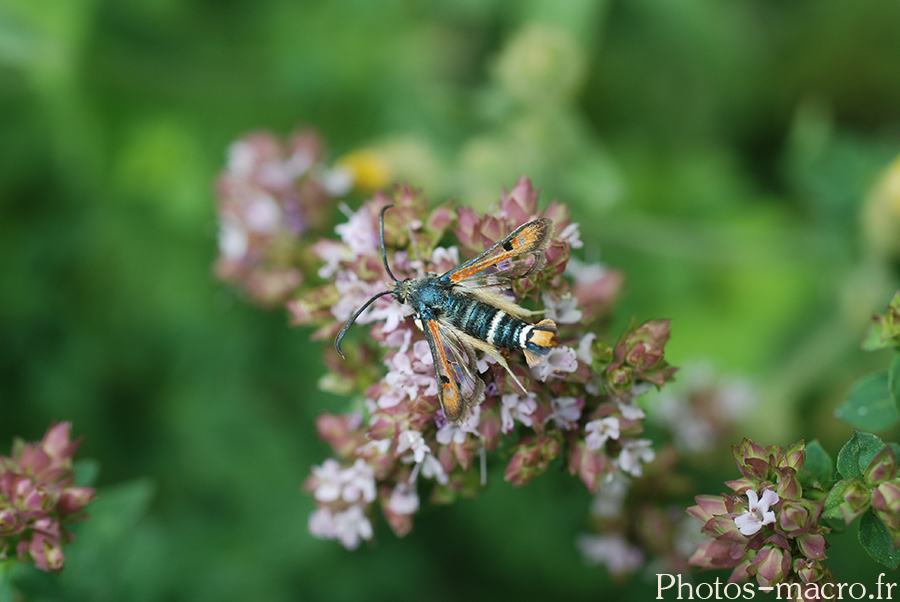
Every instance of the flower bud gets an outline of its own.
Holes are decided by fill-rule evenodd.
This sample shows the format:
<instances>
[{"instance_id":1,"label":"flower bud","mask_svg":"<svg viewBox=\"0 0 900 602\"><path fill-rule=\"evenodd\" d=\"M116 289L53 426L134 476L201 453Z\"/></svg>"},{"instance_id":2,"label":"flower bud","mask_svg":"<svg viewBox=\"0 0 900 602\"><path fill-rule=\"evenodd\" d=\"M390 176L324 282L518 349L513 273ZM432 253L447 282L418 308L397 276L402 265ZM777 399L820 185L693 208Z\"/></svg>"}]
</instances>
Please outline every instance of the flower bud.
<instances>
[{"instance_id":1,"label":"flower bud","mask_svg":"<svg viewBox=\"0 0 900 602\"><path fill-rule=\"evenodd\" d=\"M791 559L790 555L780 548L773 545L766 545L759 551L751 564L748 568L748 573L756 575L759 586L773 586L783 581L790 571L791 565Z\"/></svg>"},{"instance_id":2,"label":"flower bud","mask_svg":"<svg viewBox=\"0 0 900 602\"><path fill-rule=\"evenodd\" d=\"M779 466L793 469L794 471L798 471L803 467L805 460L805 441L801 440L788 447L784 452L783 456L778 463Z\"/></svg>"},{"instance_id":3,"label":"flower bud","mask_svg":"<svg viewBox=\"0 0 900 602\"><path fill-rule=\"evenodd\" d=\"M800 550L805 557L816 560L821 560L826 558L825 551L827 543L823 535L819 534L806 534L798 537L797 539Z\"/></svg>"},{"instance_id":4,"label":"flower bud","mask_svg":"<svg viewBox=\"0 0 900 602\"><path fill-rule=\"evenodd\" d=\"M804 557L799 557L794 560L793 569L803 583L817 583L826 575L827 569L822 561L818 560L814 560Z\"/></svg>"},{"instance_id":5,"label":"flower bud","mask_svg":"<svg viewBox=\"0 0 900 602\"><path fill-rule=\"evenodd\" d=\"M808 509L800 504L786 500L783 504L779 516L778 521L781 528L787 535L792 537L804 532L809 529L810 515Z\"/></svg>"},{"instance_id":6,"label":"flower bud","mask_svg":"<svg viewBox=\"0 0 900 602\"><path fill-rule=\"evenodd\" d=\"M770 460L769 454L766 449L752 441L746 438L737 446L733 446L733 454L737 462L740 472L749 479L757 481L763 481L769 476Z\"/></svg>"},{"instance_id":7,"label":"flower bud","mask_svg":"<svg viewBox=\"0 0 900 602\"><path fill-rule=\"evenodd\" d=\"M889 480L896 479L898 470L897 460L891 447L886 444L874 457L865 470L864 477L865 483L871 487Z\"/></svg>"},{"instance_id":8,"label":"flower bud","mask_svg":"<svg viewBox=\"0 0 900 602\"><path fill-rule=\"evenodd\" d=\"M802 489L795 474L791 471L783 476L778 482L776 489L776 493L783 499L790 500L799 500L802 496Z\"/></svg>"},{"instance_id":9,"label":"flower bud","mask_svg":"<svg viewBox=\"0 0 900 602\"><path fill-rule=\"evenodd\" d=\"M0 537L5 536L14 535L20 532L24 529L24 524L15 510L9 507L0 508Z\"/></svg>"},{"instance_id":10,"label":"flower bud","mask_svg":"<svg viewBox=\"0 0 900 602\"><path fill-rule=\"evenodd\" d=\"M732 512L734 504L728 503L732 496L720 495L699 495L694 498L697 505L687 508L685 512L702 523L706 523L715 516L723 515Z\"/></svg>"},{"instance_id":11,"label":"flower bud","mask_svg":"<svg viewBox=\"0 0 900 602\"><path fill-rule=\"evenodd\" d=\"M843 492L843 501L839 507L845 522L849 524L864 512L869 507L871 500L871 494L862 481L858 479L854 479Z\"/></svg>"}]
</instances>

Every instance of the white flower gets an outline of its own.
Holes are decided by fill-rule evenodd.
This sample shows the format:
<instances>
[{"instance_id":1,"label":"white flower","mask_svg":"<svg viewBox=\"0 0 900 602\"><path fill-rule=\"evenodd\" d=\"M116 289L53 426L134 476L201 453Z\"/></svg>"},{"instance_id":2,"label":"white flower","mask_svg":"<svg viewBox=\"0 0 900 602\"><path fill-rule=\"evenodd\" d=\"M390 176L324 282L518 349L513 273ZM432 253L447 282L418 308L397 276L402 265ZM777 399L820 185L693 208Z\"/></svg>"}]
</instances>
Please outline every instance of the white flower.
<instances>
[{"instance_id":1,"label":"white flower","mask_svg":"<svg viewBox=\"0 0 900 602\"><path fill-rule=\"evenodd\" d=\"M561 346L551 349L546 357L539 363L531 368L531 373L533 377L544 383L551 376L558 377L562 377L564 373L570 373L577 370L578 364L575 350L570 347L564 346Z\"/></svg>"},{"instance_id":2,"label":"white flower","mask_svg":"<svg viewBox=\"0 0 900 602\"><path fill-rule=\"evenodd\" d=\"M340 497L342 484L340 464L334 459L330 458L325 460L321 466L314 466L312 470L313 475L317 481L317 485L313 497L318 501L326 503L334 501Z\"/></svg>"},{"instance_id":3,"label":"white flower","mask_svg":"<svg viewBox=\"0 0 900 602\"><path fill-rule=\"evenodd\" d=\"M447 248L437 247L433 250L431 261L433 270L437 273L444 273L454 268L460 264L459 253L456 246L452 246Z\"/></svg>"},{"instance_id":4,"label":"white flower","mask_svg":"<svg viewBox=\"0 0 900 602\"><path fill-rule=\"evenodd\" d=\"M478 435L478 428L480 421L481 406L476 404L469 412L464 422L460 425L456 425L448 421L438 429L436 436L437 442L442 445L448 445L451 441L457 444L462 444L466 441L468 434Z\"/></svg>"},{"instance_id":5,"label":"white flower","mask_svg":"<svg viewBox=\"0 0 900 602\"><path fill-rule=\"evenodd\" d=\"M657 403L653 407L653 413L656 421L667 426L672 433L675 443L679 448L694 453L711 449L715 438L715 431L712 425L690 405L690 400L684 396L670 393L665 391L660 393Z\"/></svg>"},{"instance_id":6,"label":"white flower","mask_svg":"<svg viewBox=\"0 0 900 602\"><path fill-rule=\"evenodd\" d=\"M568 242L571 248L575 249L583 247L583 243L580 239L579 225L576 223L571 223L564 228L557 238L560 240Z\"/></svg>"},{"instance_id":7,"label":"white flower","mask_svg":"<svg viewBox=\"0 0 900 602\"><path fill-rule=\"evenodd\" d=\"M590 366L593 361L592 345L597 336L596 333L590 332L583 336L579 342L577 351L576 352L576 356L578 360Z\"/></svg>"},{"instance_id":8,"label":"white flower","mask_svg":"<svg viewBox=\"0 0 900 602\"><path fill-rule=\"evenodd\" d=\"M353 314L360 307L374 295L381 291L377 284L371 284L359 278L356 273L348 271L340 271L335 277L335 287L339 299L331 306L331 314L340 321L347 321ZM374 302L373 306L357 318L357 323L368 323L374 320L373 314L378 305L388 303L386 299L382 298Z\"/></svg>"},{"instance_id":9,"label":"white flower","mask_svg":"<svg viewBox=\"0 0 900 602\"><path fill-rule=\"evenodd\" d=\"M403 482L399 482L395 487L388 502L389 509L396 514L407 515L414 514L419 508L419 497L413 485Z\"/></svg>"},{"instance_id":10,"label":"white flower","mask_svg":"<svg viewBox=\"0 0 900 602\"><path fill-rule=\"evenodd\" d=\"M645 439L638 440L628 440L624 442L623 447L617 459L617 465L623 471L636 477L642 476L642 465L651 461L655 458L655 453L651 447L652 441Z\"/></svg>"},{"instance_id":11,"label":"white flower","mask_svg":"<svg viewBox=\"0 0 900 602\"><path fill-rule=\"evenodd\" d=\"M249 230L262 234L270 234L275 232L279 229L282 219L282 210L278 203L271 195L260 192L248 201L243 208L244 220Z\"/></svg>"},{"instance_id":12,"label":"white flower","mask_svg":"<svg viewBox=\"0 0 900 602\"><path fill-rule=\"evenodd\" d=\"M514 393L510 394L504 394L501 398L502 404L501 408L502 430L507 433L513 429L515 420L517 420L526 426L532 426L532 420L530 416L537 408L536 393L528 393L526 397L522 397Z\"/></svg>"},{"instance_id":13,"label":"white flower","mask_svg":"<svg viewBox=\"0 0 900 602\"><path fill-rule=\"evenodd\" d=\"M247 252L249 245L249 238L247 233L242 224L232 218L224 217L220 223L218 239L219 250L226 259L234 261L243 259Z\"/></svg>"},{"instance_id":14,"label":"white flower","mask_svg":"<svg viewBox=\"0 0 900 602\"><path fill-rule=\"evenodd\" d=\"M591 514L598 517L607 518L611 518L617 516L622 512L624 501L630 486L630 480L620 473L612 473L609 478L603 482L601 487L595 495L591 507Z\"/></svg>"},{"instance_id":15,"label":"white flower","mask_svg":"<svg viewBox=\"0 0 900 602\"><path fill-rule=\"evenodd\" d=\"M320 182L324 191L333 197L339 197L348 193L354 185L354 175L351 170L340 166L329 169L324 169L320 175Z\"/></svg>"},{"instance_id":16,"label":"white flower","mask_svg":"<svg viewBox=\"0 0 900 602\"><path fill-rule=\"evenodd\" d=\"M570 295L567 295L557 300L553 298L549 293L542 292L542 300L545 307L545 317L552 319L558 324L574 324L581 320L583 314L581 310L577 309L578 300Z\"/></svg>"},{"instance_id":17,"label":"white flower","mask_svg":"<svg viewBox=\"0 0 900 602\"><path fill-rule=\"evenodd\" d=\"M637 405L636 400L651 390L654 384L644 381L643 382L635 383L630 390L615 400L624 418L631 420L643 420L645 416L644 411Z\"/></svg>"},{"instance_id":18,"label":"white flower","mask_svg":"<svg viewBox=\"0 0 900 602\"><path fill-rule=\"evenodd\" d=\"M576 427L581 414L581 404L578 398L572 397L560 397L551 399L551 414L545 419L545 423L553 420L560 429L568 430Z\"/></svg>"},{"instance_id":19,"label":"white flower","mask_svg":"<svg viewBox=\"0 0 900 602\"><path fill-rule=\"evenodd\" d=\"M421 473L423 477L434 479L440 484L446 484L448 481L448 477L441 463L434 455L429 454L424 457L422 463L417 464L416 468L420 468ZM415 482L415 468L412 476L411 474L411 481Z\"/></svg>"},{"instance_id":20,"label":"white flower","mask_svg":"<svg viewBox=\"0 0 900 602\"><path fill-rule=\"evenodd\" d=\"M644 553L638 548L628 543L621 534L612 535L583 535L578 538L577 545L585 559L592 563L605 565L611 573L627 573L637 570L642 564L644 560Z\"/></svg>"},{"instance_id":21,"label":"white flower","mask_svg":"<svg viewBox=\"0 0 900 602\"><path fill-rule=\"evenodd\" d=\"M336 241L326 239L322 239L312 246L312 251L318 258L324 262L323 266L318 269L318 275L324 279L331 279L340 266L341 261L350 261L353 259L352 254L347 246Z\"/></svg>"},{"instance_id":22,"label":"white flower","mask_svg":"<svg viewBox=\"0 0 900 602\"><path fill-rule=\"evenodd\" d=\"M761 530L762 526L770 524L775 522L775 512L769 508L780 501L779 497L772 489L767 489L763 492L762 499L759 499L757 494L753 489L746 492L748 497L749 507L748 511L734 519L735 525L742 534L749 537Z\"/></svg>"},{"instance_id":23,"label":"white flower","mask_svg":"<svg viewBox=\"0 0 900 602\"><path fill-rule=\"evenodd\" d=\"M285 170L295 180L305 174L313 165L316 157L308 150L297 148L283 164Z\"/></svg>"},{"instance_id":24,"label":"white flower","mask_svg":"<svg viewBox=\"0 0 900 602\"><path fill-rule=\"evenodd\" d=\"M588 286L599 282L609 275L610 270L606 265L599 263L585 263L575 258L571 258L566 267L566 273L572 276L575 281L576 285L584 285Z\"/></svg>"},{"instance_id":25,"label":"white flower","mask_svg":"<svg viewBox=\"0 0 900 602\"><path fill-rule=\"evenodd\" d=\"M375 257L380 255L380 244L378 234L373 224L371 216L366 208L362 208L358 211L349 213L347 222L336 226L335 231L352 251L354 259L363 256L370 256Z\"/></svg>"},{"instance_id":26,"label":"white flower","mask_svg":"<svg viewBox=\"0 0 900 602\"><path fill-rule=\"evenodd\" d=\"M419 431L409 430L403 432L398 436L397 453L399 455L407 451L412 451L412 460L418 464L423 462L426 455L431 454L431 449L427 444Z\"/></svg>"},{"instance_id":27,"label":"white flower","mask_svg":"<svg viewBox=\"0 0 900 602\"><path fill-rule=\"evenodd\" d=\"M341 478L343 485L341 496L346 502L351 503L357 502L361 499L367 503L374 501L376 494L376 487L373 468L359 457L351 467L341 471Z\"/></svg>"},{"instance_id":28,"label":"white flower","mask_svg":"<svg viewBox=\"0 0 900 602\"><path fill-rule=\"evenodd\" d=\"M620 426L618 418L612 416L588 422L585 426L587 448L591 450L598 450L602 448L610 438L616 440L620 437Z\"/></svg>"},{"instance_id":29,"label":"white flower","mask_svg":"<svg viewBox=\"0 0 900 602\"><path fill-rule=\"evenodd\" d=\"M227 151L227 170L245 179L250 176L256 164L258 157L255 145L247 141L239 140L231 144Z\"/></svg>"},{"instance_id":30,"label":"white flower","mask_svg":"<svg viewBox=\"0 0 900 602\"><path fill-rule=\"evenodd\" d=\"M410 331L404 328L405 337L394 336L393 332L389 337L393 343L401 341L401 348L391 357L385 360L388 371L384 378L384 382L388 385L387 390L377 399L377 405L382 408L389 408L397 405L405 399L415 400L423 396L432 396L437 395L437 384L434 376L433 359L426 341L418 341L409 349L408 344Z\"/></svg>"},{"instance_id":31,"label":"white flower","mask_svg":"<svg viewBox=\"0 0 900 602\"><path fill-rule=\"evenodd\" d=\"M342 470L339 463L333 459L327 459L321 466L313 467L313 475L318 482L313 497L320 502L327 503L342 499L348 503L355 503L361 499L366 502L372 502L376 496L374 473L373 469L362 459L357 459L353 466Z\"/></svg>"},{"instance_id":32,"label":"white flower","mask_svg":"<svg viewBox=\"0 0 900 602\"><path fill-rule=\"evenodd\" d=\"M334 513L327 507L319 508L310 517L308 527L311 534L319 538L332 539L338 539L345 548L352 550L358 547L362 540L372 540L373 531L371 523L360 505L352 505L344 511Z\"/></svg>"},{"instance_id":33,"label":"white flower","mask_svg":"<svg viewBox=\"0 0 900 602\"><path fill-rule=\"evenodd\" d=\"M389 451L392 444L392 440L389 438L383 439L371 440L357 448L357 453L363 453L369 450L374 450L375 454L384 455Z\"/></svg>"}]
</instances>

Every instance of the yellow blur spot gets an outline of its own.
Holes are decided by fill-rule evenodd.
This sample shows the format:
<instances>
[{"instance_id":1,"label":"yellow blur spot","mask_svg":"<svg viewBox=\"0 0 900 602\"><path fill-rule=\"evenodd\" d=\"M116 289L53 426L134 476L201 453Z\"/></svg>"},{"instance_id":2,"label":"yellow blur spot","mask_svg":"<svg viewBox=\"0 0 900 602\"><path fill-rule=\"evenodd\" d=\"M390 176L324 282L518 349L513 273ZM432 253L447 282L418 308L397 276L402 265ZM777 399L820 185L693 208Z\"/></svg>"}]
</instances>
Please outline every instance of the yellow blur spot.
<instances>
[{"instance_id":1,"label":"yellow blur spot","mask_svg":"<svg viewBox=\"0 0 900 602\"><path fill-rule=\"evenodd\" d=\"M382 155L375 151L367 149L360 149L343 156L336 161L336 165L350 170L353 175L355 187L364 192L372 192L386 187L392 179L391 167Z\"/></svg>"}]
</instances>

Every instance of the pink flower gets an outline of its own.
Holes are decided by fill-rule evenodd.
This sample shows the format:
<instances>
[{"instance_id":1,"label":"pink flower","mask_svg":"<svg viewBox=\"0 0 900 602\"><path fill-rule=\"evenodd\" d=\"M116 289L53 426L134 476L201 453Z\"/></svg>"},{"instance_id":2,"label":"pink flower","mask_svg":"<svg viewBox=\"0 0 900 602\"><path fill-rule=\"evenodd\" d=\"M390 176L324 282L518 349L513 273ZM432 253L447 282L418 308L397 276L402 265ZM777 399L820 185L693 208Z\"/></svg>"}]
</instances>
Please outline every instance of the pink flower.
<instances>
[{"instance_id":1,"label":"pink flower","mask_svg":"<svg viewBox=\"0 0 900 602\"><path fill-rule=\"evenodd\" d=\"M329 199L347 194L352 183L352 175L342 169L325 168L322 164L322 145L312 132L299 132L285 143L268 133L250 134L229 147L226 170L217 179L219 230L219 256L215 268L220 279L236 285L258 303L269 306L285 301L303 282L304 274L297 258L303 255L298 251L306 245L303 237L310 230L323 226L330 213Z\"/></svg>"},{"instance_id":2,"label":"pink flower","mask_svg":"<svg viewBox=\"0 0 900 602\"><path fill-rule=\"evenodd\" d=\"M581 416L582 408L584 404L583 399L565 396L551 399L551 413L545 419L545 424L553 420L559 429L570 430L577 427L577 423Z\"/></svg>"},{"instance_id":3,"label":"pink flower","mask_svg":"<svg viewBox=\"0 0 900 602\"><path fill-rule=\"evenodd\" d=\"M644 561L644 553L638 548L628 543L622 535L616 534L612 535L583 535L578 538L577 545L585 559L592 563L605 565L611 573L615 574L632 572L640 568Z\"/></svg>"},{"instance_id":4,"label":"pink flower","mask_svg":"<svg viewBox=\"0 0 900 602\"><path fill-rule=\"evenodd\" d=\"M364 206L357 211L349 213L347 222L335 226L335 232L340 236L341 240L349 249L352 255L351 261L361 257L378 257L380 253L380 245L375 216L370 212L369 208Z\"/></svg>"},{"instance_id":5,"label":"pink flower","mask_svg":"<svg viewBox=\"0 0 900 602\"><path fill-rule=\"evenodd\" d=\"M531 368L531 373L533 377L542 382L546 381L550 378L563 378L565 374L574 372L578 367L577 356L575 350L570 347L564 346L560 346L550 350L545 359Z\"/></svg>"},{"instance_id":6,"label":"pink flower","mask_svg":"<svg viewBox=\"0 0 900 602\"><path fill-rule=\"evenodd\" d=\"M545 308L545 317L552 319L558 324L577 324L582 318L582 311L577 308L578 301L570 295L561 296L558 299L543 291L541 298Z\"/></svg>"},{"instance_id":7,"label":"pink flower","mask_svg":"<svg viewBox=\"0 0 900 602\"><path fill-rule=\"evenodd\" d=\"M530 392L524 397L514 393L505 394L501 397L502 403L501 409L502 425L503 432L509 432L514 428L514 424L516 420L528 427L532 426L532 420L530 416L537 408L536 394Z\"/></svg>"},{"instance_id":8,"label":"pink flower","mask_svg":"<svg viewBox=\"0 0 900 602\"><path fill-rule=\"evenodd\" d=\"M65 559L62 547L74 537L64 526L69 523L85 518L84 507L94 499L94 488L74 486L73 458L80 441L70 441L71 424L63 422L51 426L40 442L30 443L16 439L10 457L0 456L0 558L6 558L14 549L18 561L31 562L42 571L57 571L62 569Z\"/></svg>"}]
</instances>

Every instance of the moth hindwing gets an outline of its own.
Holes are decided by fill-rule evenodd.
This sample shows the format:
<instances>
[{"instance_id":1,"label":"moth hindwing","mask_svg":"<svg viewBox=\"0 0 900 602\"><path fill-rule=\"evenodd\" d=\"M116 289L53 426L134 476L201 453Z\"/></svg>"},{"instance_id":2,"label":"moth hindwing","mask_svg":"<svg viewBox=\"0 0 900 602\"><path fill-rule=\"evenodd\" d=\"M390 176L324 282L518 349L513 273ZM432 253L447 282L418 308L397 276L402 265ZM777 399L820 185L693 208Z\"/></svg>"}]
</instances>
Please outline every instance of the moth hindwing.
<instances>
[{"instance_id":1,"label":"moth hindwing","mask_svg":"<svg viewBox=\"0 0 900 602\"><path fill-rule=\"evenodd\" d=\"M380 242L385 269L394 282L393 289L379 293L366 302L346 323L336 338L335 344L339 354L342 337L365 308L381 296L392 294L397 301L411 306L416 323L426 336L433 359L439 400L448 421L458 424L464 421L470 408L482 401L485 385L477 372L476 351L483 352L504 367L523 393L526 389L513 373L500 350L507 349L522 349L529 367L539 362L558 344L556 324L545 318L534 325L524 320L534 314L506 298L498 291L508 288L514 280L536 273L546 264L545 252L553 233L552 219L541 218L528 222L479 255L439 276L434 274L399 281L391 272L387 262L384 241L384 213L390 205L380 213Z\"/></svg>"}]
</instances>

